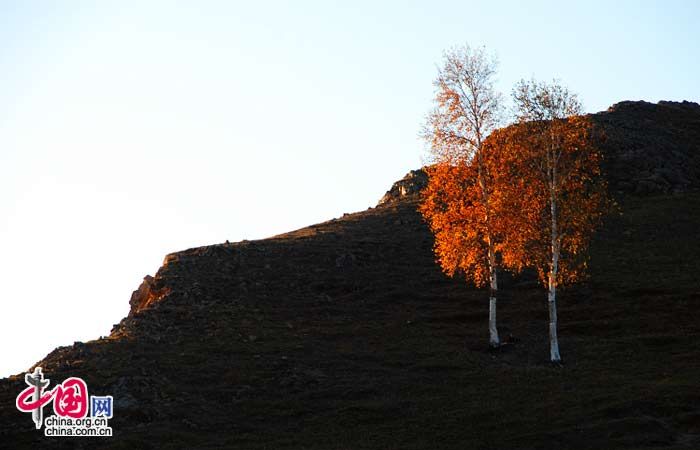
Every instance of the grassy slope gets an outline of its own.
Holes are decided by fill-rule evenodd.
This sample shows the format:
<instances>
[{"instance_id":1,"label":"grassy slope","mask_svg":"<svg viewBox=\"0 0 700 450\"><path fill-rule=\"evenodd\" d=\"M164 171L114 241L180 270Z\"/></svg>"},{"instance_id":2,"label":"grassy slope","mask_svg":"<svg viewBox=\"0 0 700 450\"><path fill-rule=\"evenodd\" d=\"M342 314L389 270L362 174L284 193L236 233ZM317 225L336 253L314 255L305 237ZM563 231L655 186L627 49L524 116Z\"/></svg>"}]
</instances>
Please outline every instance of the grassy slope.
<instances>
[{"instance_id":1,"label":"grassy slope","mask_svg":"<svg viewBox=\"0 0 700 450\"><path fill-rule=\"evenodd\" d=\"M117 437L99 442L113 448L298 448L323 449L392 448L700 448L700 391L696 380L700 371L700 288L695 276L700 268L700 194L629 199L622 206L623 215L610 218L593 245L590 281L560 294L560 335L564 368L551 368L547 363L545 291L525 283L511 283L502 293L499 315L502 336L513 334L515 342L496 354L487 351L487 295L442 276L432 261L430 236L410 202L358 213L267 240L188 250L160 270L157 278L173 292L159 304L131 318L109 339L55 351L42 364L52 381L73 375L85 377L93 393L135 400L116 408L113 426ZM0 447L18 448L45 441L35 430L29 417L16 411L13 402L23 383L17 378L0 382ZM53 440L68 449L89 440Z\"/></svg>"}]
</instances>

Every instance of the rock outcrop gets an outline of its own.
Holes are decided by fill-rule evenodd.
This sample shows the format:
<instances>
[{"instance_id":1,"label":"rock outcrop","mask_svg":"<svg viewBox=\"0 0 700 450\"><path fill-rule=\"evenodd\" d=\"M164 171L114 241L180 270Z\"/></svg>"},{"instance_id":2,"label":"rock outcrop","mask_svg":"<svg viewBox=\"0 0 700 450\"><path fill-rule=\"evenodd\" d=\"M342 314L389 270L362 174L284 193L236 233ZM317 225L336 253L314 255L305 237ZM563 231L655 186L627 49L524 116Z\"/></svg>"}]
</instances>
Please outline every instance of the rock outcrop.
<instances>
[{"instance_id":1,"label":"rock outcrop","mask_svg":"<svg viewBox=\"0 0 700 450\"><path fill-rule=\"evenodd\" d=\"M135 314L163 298L169 293L169 289L159 286L158 280L150 275L146 275L138 289L133 292L129 303L130 305L130 315Z\"/></svg>"},{"instance_id":2,"label":"rock outcrop","mask_svg":"<svg viewBox=\"0 0 700 450\"><path fill-rule=\"evenodd\" d=\"M422 189L426 187L428 180L428 175L422 168L417 170L412 170L400 180L396 181L380 200L378 206L394 202L404 198L417 195Z\"/></svg>"}]
</instances>

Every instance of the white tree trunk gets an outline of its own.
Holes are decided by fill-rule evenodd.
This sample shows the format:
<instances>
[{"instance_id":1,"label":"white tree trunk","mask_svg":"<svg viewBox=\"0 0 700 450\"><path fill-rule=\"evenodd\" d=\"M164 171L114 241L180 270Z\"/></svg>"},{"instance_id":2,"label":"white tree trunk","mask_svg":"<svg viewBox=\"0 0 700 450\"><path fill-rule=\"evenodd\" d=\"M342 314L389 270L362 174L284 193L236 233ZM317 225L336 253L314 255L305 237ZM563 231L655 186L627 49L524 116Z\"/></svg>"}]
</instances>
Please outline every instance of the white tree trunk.
<instances>
[{"instance_id":1,"label":"white tree trunk","mask_svg":"<svg viewBox=\"0 0 700 450\"><path fill-rule=\"evenodd\" d=\"M496 306L497 298L492 296L489 303L489 325L490 339L489 343L491 347L495 348L500 346L500 342L496 322Z\"/></svg>"},{"instance_id":2,"label":"white tree trunk","mask_svg":"<svg viewBox=\"0 0 700 450\"><path fill-rule=\"evenodd\" d=\"M500 341L498 333L496 314L497 291L498 287L497 282L497 277L495 256L495 252L491 243L489 246L489 259L490 281L489 312L489 328L490 338L489 342L491 347L494 348L500 346Z\"/></svg>"},{"instance_id":3,"label":"white tree trunk","mask_svg":"<svg viewBox=\"0 0 700 450\"><path fill-rule=\"evenodd\" d=\"M552 260L549 275L548 291L549 327L550 353L551 362L560 362L561 360L559 349L557 333L556 289L557 285L558 266L560 251L559 239L557 225L557 214L556 199L553 192L550 201L552 226L551 241Z\"/></svg>"},{"instance_id":4,"label":"white tree trunk","mask_svg":"<svg viewBox=\"0 0 700 450\"><path fill-rule=\"evenodd\" d=\"M556 273L552 271L549 278L548 301L550 322L549 323L550 356L551 362L560 362L561 358L559 350L557 331L557 321L556 298Z\"/></svg>"}]
</instances>

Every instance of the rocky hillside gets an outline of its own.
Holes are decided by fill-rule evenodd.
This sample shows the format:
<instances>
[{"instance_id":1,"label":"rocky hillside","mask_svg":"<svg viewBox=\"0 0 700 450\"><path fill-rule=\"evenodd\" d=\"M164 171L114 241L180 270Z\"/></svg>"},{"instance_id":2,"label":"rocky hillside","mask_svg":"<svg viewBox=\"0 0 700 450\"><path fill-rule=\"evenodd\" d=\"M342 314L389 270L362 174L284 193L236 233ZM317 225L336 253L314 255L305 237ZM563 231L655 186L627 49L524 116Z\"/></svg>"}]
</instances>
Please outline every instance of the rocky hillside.
<instances>
[{"instance_id":1,"label":"rocky hillside","mask_svg":"<svg viewBox=\"0 0 700 450\"><path fill-rule=\"evenodd\" d=\"M637 195L686 192L700 188L700 105L692 102L661 102L654 104L641 101L636 102L626 101L615 104L607 111L591 115L594 121L603 128L607 139L602 144L606 158L606 170L611 187L615 191L622 193L633 193Z\"/></svg>"},{"instance_id":2,"label":"rocky hillside","mask_svg":"<svg viewBox=\"0 0 700 450\"><path fill-rule=\"evenodd\" d=\"M114 395L113 438L44 438L27 415L14 409L15 396L25 387L22 374L0 381L0 448L200 448L415 449L436 448L531 449L700 448L700 392L696 386L700 366L700 292L696 276L700 268L700 194L691 191L698 186L697 105L673 104L650 105L624 102L595 117L608 129L608 175L621 194L621 213L611 216L592 247L590 280L561 293L560 335L564 367L549 366L544 290L526 281L514 280L503 289L499 312L500 332L508 341L498 353L487 350L487 294L445 277L433 263L430 234L416 211L416 193L407 188L373 208L265 240L214 245L172 253L153 277L147 277L131 298L131 312L103 339L56 349L38 364L53 382L72 376L84 377L93 392ZM643 188L660 168L676 170L652 189ZM652 166L639 159L658 155Z\"/></svg>"}]
</instances>

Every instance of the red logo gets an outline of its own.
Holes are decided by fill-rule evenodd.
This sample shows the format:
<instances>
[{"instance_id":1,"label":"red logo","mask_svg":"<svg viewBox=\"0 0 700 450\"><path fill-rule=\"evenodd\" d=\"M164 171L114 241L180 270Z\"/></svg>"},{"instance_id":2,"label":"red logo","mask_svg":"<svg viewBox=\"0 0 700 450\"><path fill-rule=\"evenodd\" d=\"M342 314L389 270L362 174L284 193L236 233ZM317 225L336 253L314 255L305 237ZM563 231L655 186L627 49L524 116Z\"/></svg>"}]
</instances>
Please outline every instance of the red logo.
<instances>
[{"instance_id":1,"label":"red logo","mask_svg":"<svg viewBox=\"0 0 700 450\"><path fill-rule=\"evenodd\" d=\"M33 374L25 374L25 381L29 386L19 394L16 400L16 407L23 412L31 412L37 429L41 428L43 421L43 407L53 400L53 409L57 416L78 419L86 417L88 412L88 392L86 382L80 378L74 377L68 378L62 383L55 386L51 391L43 392L51 380L42 378L41 367L37 367Z\"/></svg>"}]
</instances>

